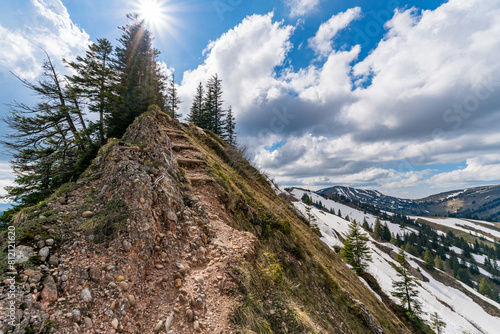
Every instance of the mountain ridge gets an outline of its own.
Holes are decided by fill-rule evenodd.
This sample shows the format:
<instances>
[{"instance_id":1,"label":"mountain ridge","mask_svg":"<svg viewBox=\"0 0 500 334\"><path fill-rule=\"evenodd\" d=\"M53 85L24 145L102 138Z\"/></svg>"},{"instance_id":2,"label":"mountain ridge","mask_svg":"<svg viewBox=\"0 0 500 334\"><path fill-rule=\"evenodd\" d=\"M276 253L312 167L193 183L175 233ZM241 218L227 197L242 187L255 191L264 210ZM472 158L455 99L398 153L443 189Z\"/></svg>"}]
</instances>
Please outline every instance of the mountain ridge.
<instances>
[{"instance_id":1,"label":"mountain ridge","mask_svg":"<svg viewBox=\"0 0 500 334\"><path fill-rule=\"evenodd\" d=\"M23 309L14 332L65 333L79 332L134 333L300 333L403 333L416 332L407 322L403 322L364 285L338 255L324 244L290 202L278 196L268 180L245 160L239 152L210 131L178 122L154 108L136 119L121 139L110 140L101 150L92 164L76 182L64 185L49 198L33 207L23 209L13 219L18 241L15 271L10 273L5 262L0 262L2 281L10 275L21 283L16 292L16 306ZM8 237L6 232L0 234L1 252L5 252ZM5 293L0 300L1 310L7 310ZM5 321L0 328L0 332L13 330Z\"/></svg>"},{"instance_id":2,"label":"mountain ridge","mask_svg":"<svg viewBox=\"0 0 500 334\"><path fill-rule=\"evenodd\" d=\"M378 207L379 209L408 215L439 216L454 216L466 218L479 218L487 220L498 220L500 217L500 185L494 185L490 186L481 186L444 192L432 195L419 199L405 199L386 195L376 190L368 190L342 186L337 186L326 188L316 191L317 194L327 197L330 196L342 196L348 199L370 204Z\"/></svg>"}]
</instances>

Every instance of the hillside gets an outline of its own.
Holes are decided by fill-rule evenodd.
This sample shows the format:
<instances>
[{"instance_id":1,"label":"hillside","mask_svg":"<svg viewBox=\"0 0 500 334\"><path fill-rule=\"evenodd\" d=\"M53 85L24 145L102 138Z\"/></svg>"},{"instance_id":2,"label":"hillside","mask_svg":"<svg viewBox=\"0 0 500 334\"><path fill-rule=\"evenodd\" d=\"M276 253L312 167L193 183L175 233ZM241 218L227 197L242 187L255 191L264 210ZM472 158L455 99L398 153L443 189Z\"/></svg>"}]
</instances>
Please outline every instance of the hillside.
<instances>
[{"instance_id":1,"label":"hillside","mask_svg":"<svg viewBox=\"0 0 500 334\"><path fill-rule=\"evenodd\" d=\"M112 140L102 148L90 167L76 182L64 185L48 199L17 214L14 221L17 244L14 267L9 268L7 261L7 232L1 235L1 301L2 310L0 332L25 333L358 333L407 333L416 331L399 320L395 315L318 236L285 196L278 196L274 187L235 150L216 136L191 125L180 124L153 107L134 121L121 140ZM8 320L7 290L15 288L16 311L12 327Z\"/></svg>"},{"instance_id":2,"label":"hillside","mask_svg":"<svg viewBox=\"0 0 500 334\"><path fill-rule=\"evenodd\" d=\"M487 219L498 221L500 218L500 185L484 186L446 192L415 200L399 198L385 195L375 190L367 190L341 186L337 186L320 190L316 192L325 197L342 196L348 199L374 205L383 210L410 215L437 216L447 216L449 215L468 218Z\"/></svg>"},{"instance_id":3,"label":"hillside","mask_svg":"<svg viewBox=\"0 0 500 334\"><path fill-rule=\"evenodd\" d=\"M443 333L496 333L500 322L500 303L479 294L476 290L483 275L494 280L498 273L491 274L492 268L485 268L482 264L487 257L481 252L482 247L467 250L471 254L460 259L467 264L464 268L470 268L470 264L477 260L479 273L469 276L473 279L469 286L453 277L453 271L446 260L442 269L436 268L429 269L418 254L419 242L418 234L432 242L427 246L435 254L439 254L439 243L443 249L449 248L445 258L449 258L451 248L459 255L465 254L465 246L459 244L460 239L456 238L457 243L447 245L448 231L453 231L457 236L462 232L466 232L463 236L467 235L467 231L463 226L482 226L482 230L478 231L477 239L482 240L491 233L499 234L498 227L493 223L470 221L448 218L427 220L421 217L411 217L419 220L414 225L404 226L394 223L389 220L381 222L387 225L394 239L397 234L406 240L414 240L415 255L408 254L414 275L418 277L419 299L423 303L424 319L429 320L431 313L438 312L447 325ZM355 220L360 223L366 221L369 226L374 226L377 217L373 215L334 201L326 199L312 192L294 188L290 193L299 200L305 193L316 203L321 202L323 209L312 207L311 212L322 235L322 240L333 249L342 247L343 237L348 229L349 221ZM392 282L397 280L394 257L399 248L394 243L377 240L371 231L369 245L372 252L373 261L369 264L368 275L360 279L371 285L375 294L389 306L396 301L389 297L393 289ZM306 212L306 205L297 199L293 204L302 212ZM429 231L418 223L430 224L437 229ZM499 258L493 253L491 261ZM343 217L328 212L339 212ZM474 238L467 241L473 244ZM391 240L397 244L399 240ZM377 283L373 284L372 277ZM499 283L490 282L494 285Z\"/></svg>"}]
</instances>

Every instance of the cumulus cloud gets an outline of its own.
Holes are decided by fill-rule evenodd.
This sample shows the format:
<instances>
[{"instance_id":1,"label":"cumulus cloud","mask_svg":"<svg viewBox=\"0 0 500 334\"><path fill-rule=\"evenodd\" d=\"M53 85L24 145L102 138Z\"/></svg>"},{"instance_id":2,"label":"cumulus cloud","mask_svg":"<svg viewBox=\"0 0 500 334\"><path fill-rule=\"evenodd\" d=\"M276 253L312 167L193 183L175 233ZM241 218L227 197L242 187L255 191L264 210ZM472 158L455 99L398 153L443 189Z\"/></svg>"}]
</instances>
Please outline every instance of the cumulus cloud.
<instances>
[{"instance_id":1,"label":"cumulus cloud","mask_svg":"<svg viewBox=\"0 0 500 334\"><path fill-rule=\"evenodd\" d=\"M321 24L315 36L310 38L308 42L310 47L319 55L323 57L328 56L332 52L333 48L333 42L332 40L337 33L341 30L346 28L352 21L358 19L361 13L361 7L355 7L345 11L332 16L327 22Z\"/></svg>"},{"instance_id":2,"label":"cumulus cloud","mask_svg":"<svg viewBox=\"0 0 500 334\"><path fill-rule=\"evenodd\" d=\"M46 51L58 63L63 58L71 58L76 55L84 52L89 42L89 35L73 23L65 7L60 0L31 0L31 4L27 6L23 12L22 27L12 28L0 25L0 71L5 72L11 71L23 78L33 80L41 73L41 61L44 57L42 49Z\"/></svg>"},{"instance_id":3,"label":"cumulus cloud","mask_svg":"<svg viewBox=\"0 0 500 334\"><path fill-rule=\"evenodd\" d=\"M179 93L184 102L181 112L186 115L199 82L205 83L213 75L217 73L222 80L225 91L224 96L226 100L231 102L237 117L250 109L251 105L260 101L277 98L282 94L279 83L276 78L275 67L282 65L291 46L289 39L294 29L292 26L287 26L280 22L273 22L273 12L266 15L255 15L245 18L242 23L225 33L218 39L210 43L206 51L207 56L203 64L196 69L184 73Z\"/></svg>"},{"instance_id":4,"label":"cumulus cloud","mask_svg":"<svg viewBox=\"0 0 500 334\"><path fill-rule=\"evenodd\" d=\"M7 193L4 188L4 187L8 186L12 186L14 177L12 169L11 169L9 164L4 162L0 162L0 196L6 195Z\"/></svg>"},{"instance_id":5,"label":"cumulus cloud","mask_svg":"<svg viewBox=\"0 0 500 334\"><path fill-rule=\"evenodd\" d=\"M466 160L466 167L449 172L436 174L431 177L428 184L435 184L455 186L460 185L465 186L470 182L481 182L498 181L500 173L500 154L489 154L484 156L476 158L471 158Z\"/></svg>"},{"instance_id":6,"label":"cumulus cloud","mask_svg":"<svg viewBox=\"0 0 500 334\"><path fill-rule=\"evenodd\" d=\"M290 16L295 17L299 16L303 16L317 8L320 2L320 0L285 0L286 5L290 8Z\"/></svg>"},{"instance_id":7,"label":"cumulus cloud","mask_svg":"<svg viewBox=\"0 0 500 334\"><path fill-rule=\"evenodd\" d=\"M496 58L500 51L500 3L493 1L471 1L451 0L434 10L396 9L393 16L385 23L386 35L365 59L358 60L362 46L354 45L348 49L336 50L332 41L337 33L363 14L357 7L336 15L320 26L317 33L309 39L309 45L322 60L313 59L308 67L296 69L287 63L287 55L294 50L290 40L295 28L273 20L273 14L251 16L209 45L204 64L192 71L186 72L180 89L185 96L184 101L190 101L197 84L216 72L223 78L226 99L235 107L241 141L247 144L255 155L255 162L282 183L310 185L341 183L362 186L376 186L382 189L411 188L417 184L447 187L460 178L468 180L500 181L496 173L486 173L487 168L497 171L500 161L485 162L500 145L498 126L500 122L500 64ZM467 160L467 168L441 174L435 166L442 164L457 164ZM282 143L276 150L268 149L278 142Z\"/></svg>"}]
</instances>

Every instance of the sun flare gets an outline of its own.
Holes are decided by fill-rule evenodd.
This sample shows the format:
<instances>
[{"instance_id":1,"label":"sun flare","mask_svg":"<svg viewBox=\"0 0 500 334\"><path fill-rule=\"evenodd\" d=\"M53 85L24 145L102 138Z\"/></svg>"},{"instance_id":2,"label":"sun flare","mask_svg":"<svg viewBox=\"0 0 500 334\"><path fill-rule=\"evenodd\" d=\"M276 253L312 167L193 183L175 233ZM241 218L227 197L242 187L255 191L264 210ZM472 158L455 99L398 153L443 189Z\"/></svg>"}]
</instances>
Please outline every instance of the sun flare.
<instances>
[{"instance_id":1,"label":"sun flare","mask_svg":"<svg viewBox=\"0 0 500 334\"><path fill-rule=\"evenodd\" d=\"M144 19L147 23L154 27L158 27L165 23L166 17L166 8L164 1L158 0L140 0L138 6L138 11L140 18Z\"/></svg>"}]
</instances>

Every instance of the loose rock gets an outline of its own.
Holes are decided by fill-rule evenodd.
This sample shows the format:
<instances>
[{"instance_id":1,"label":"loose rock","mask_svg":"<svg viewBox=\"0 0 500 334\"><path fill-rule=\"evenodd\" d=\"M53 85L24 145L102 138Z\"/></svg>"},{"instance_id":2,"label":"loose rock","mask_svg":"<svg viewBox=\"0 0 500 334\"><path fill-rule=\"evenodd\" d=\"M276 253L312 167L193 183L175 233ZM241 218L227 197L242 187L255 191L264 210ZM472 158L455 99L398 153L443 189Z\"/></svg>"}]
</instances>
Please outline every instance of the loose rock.
<instances>
[{"instance_id":1,"label":"loose rock","mask_svg":"<svg viewBox=\"0 0 500 334\"><path fill-rule=\"evenodd\" d=\"M88 288L84 288L81 293L81 297L83 301L87 302L87 303L92 301L92 295L89 289Z\"/></svg>"},{"instance_id":2,"label":"loose rock","mask_svg":"<svg viewBox=\"0 0 500 334\"><path fill-rule=\"evenodd\" d=\"M41 258L42 261L45 261L46 260L48 256L50 251L48 247L43 247L38 253L38 254Z\"/></svg>"},{"instance_id":3,"label":"loose rock","mask_svg":"<svg viewBox=\"0 0 500 334\"><path fill-rule=\"evenodd\" d=\"M17 247L16 248L15 263L17 264L21 264L27 262L31 256L32 257L34 255L34 251L32 247L21 245Z\"/></svg>"},{"instance_id":4,"label":"loose rock","mask_svg":"<svg viewBox=\"0 0 500 334\"><path fill-rule=\"evenodd\" d=\"M57 299L57 287L54 278L50 275L45 279L44 283L44 287L41 293L41 297L43 302L55 302Z\"/></svg>"},{"instance_id":5,"label":"loose rock","mask_svg":"<svg viewBox=\"0 0 500 334\"><path fill-rule=\"evenodd\" d=\"M132 245L128 240L124 240L123 243L123 247L126 252L128 252L132 249Z\"/></svg>"},{"instance_id":6,"label":"loose rock","mask_svg":"<svg viewBox=\"0 0 500 334\"><path fill-rule=\"evenodd\" d=\"M85 218L90 218L94 215L92 211L86 211L82 213L82 217Z\"/></svg>"},{"instance_id":7,"label":"loose rock","mask_svg":"<svg viewBox=\"0 0 500 334\"><path fill-rule=\"evenodd\" d=\"M165 331L167 332L169 331L171 326L173 322L174 314L174 312L171 312L171 313L167 319L166 318L165 325Z\"/></svg>"},{"instance_id":8,"label":"loose rock","mask_svg":"<svg viewBox=\"0 0 500 334\"><path fill-rule=\"evenodd\" d=\"M58 266L59 262L59 260L57 256L53 255L50 256L48 261L49 265L56 266Z\"/></svg>"},{"instance_id":9,"label":"loose rock","mask_svg":"<svg viewBox=\"0 0 500 334\"><path fill-rule=\"evenodd\" d=\"M85 317L84 320L84 324L87 329L88 329L92 328L93 324L91 319L87 317Z\"/></svg>"},{"instance_id":10,"label":"loose rock","mask_svg":"<svg viewBox=\"0 0 500 334\"><path fill-rule=\"evenodd\" d=\"M163 320L160 320L156 325L153 330L154 333L159 333L161 329L163 324Z\"/></svg>"},{"instance_id":11,"label":"loose rock","mask_svg":"<svg viewBox=\"0 0 500 334\"><path fill-rule=\"evenodd\" d=\"M75 308L72 312L72 318L74 322L80 322L81 320L81 314L80 310L76 309Z\"/></svg>"}]
</instances>

